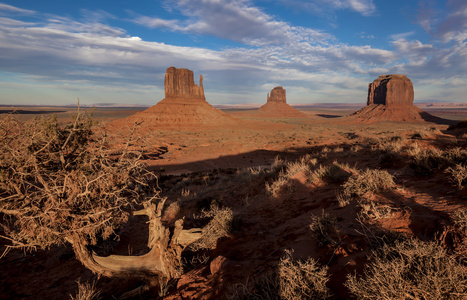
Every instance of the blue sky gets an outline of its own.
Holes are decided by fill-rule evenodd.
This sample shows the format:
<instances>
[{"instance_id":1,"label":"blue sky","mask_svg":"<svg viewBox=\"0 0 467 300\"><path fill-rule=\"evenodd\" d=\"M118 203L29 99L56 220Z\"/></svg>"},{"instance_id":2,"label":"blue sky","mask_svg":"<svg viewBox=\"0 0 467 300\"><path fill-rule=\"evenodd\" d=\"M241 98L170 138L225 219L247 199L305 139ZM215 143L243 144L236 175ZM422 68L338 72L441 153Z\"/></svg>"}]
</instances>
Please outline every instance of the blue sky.
<instances>
[{"instance_id":1,"label":"blue sky","mask_svg":"<svg viewBox=\"0 0 467 300\"><path fill-rule=\"evenodd\" d=\"M165 98L163 80L166 68L172 66L194 70L196 82L202 73L206 97L211 104L264 103L268 92L274 87L280 85L286 89L288 103L327 103L337 102L362 103L366 101L368 83L383 74L405 74L413 81L415 89L415 101L467 102L467 0L432 1L402 0L180 0L112 0L90 1L26 0L0 1L0 104L34 104L53 105L74 104L78 96L83 104L117 103L151 105Z\"/></svg>"}]
</instances>

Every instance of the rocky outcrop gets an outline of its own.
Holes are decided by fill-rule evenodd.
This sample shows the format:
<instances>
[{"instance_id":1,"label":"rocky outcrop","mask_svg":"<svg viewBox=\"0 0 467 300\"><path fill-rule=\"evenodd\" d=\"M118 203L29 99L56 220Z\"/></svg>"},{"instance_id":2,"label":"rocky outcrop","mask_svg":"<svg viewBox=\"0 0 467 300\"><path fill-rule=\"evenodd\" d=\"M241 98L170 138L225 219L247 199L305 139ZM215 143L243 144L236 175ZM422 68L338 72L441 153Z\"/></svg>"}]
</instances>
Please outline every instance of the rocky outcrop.
<instances>
[{"instance_id":1,"label":"rocky outcrop","mask_svg":"<svg viewBox=\"0 0 467 300\"><path fill-rule=\"evenodd\" d=\"M203 85L203 78L200 74L199 86L194 82L194 78L193 71L187 69L181 68L169 67L166 71L164 84L165 86L165 98L181 98L200 99L205 100Z\"/></svg>"},{"instance_id":2,"label":"rocky outcrop","mask_svg":"<svg viewBox=\"0 0 467 300\"><path fill-rule=\"evenodd\" d=\"M288 117L295 118L299 117L300 118L307 117L307 115L297 110L286 103L286 90L281 86L277 86L271 90L271 92L267 94L267 102L262 106L258 109L257 116L262 117Z\"/></svg>"},{"instance_id":3,"label":"rocky outcrop","mask_svg":"<svg viewBox=\"0 0 467 300\"><path fill-rule=\"evenodd\" d=\"M270 93L267 94L267 102L279 102L286 103L286 91L282 86L278 86L274 88L273 88Z\"/></svg>"},{"instance_id":4,"label":"rocky outcrop","mask_svg":"<svg viewBox=\"0 0 467 300\"><path fill-rule=\"evenodd\" d=\"M164 81L165 87L165 98L146 110L135 114L122 120L117 120L113 123L128 127L135 123L141 123L145 129L158 128L170 129L187 128L194 128L202 126L212 126L235 125L238 121L225 113L212 107L205 99L203 84L203 78L200 74L199 86L195 84L193 77L193 71L181 68L169 67L166 72Z\"/></svg>"},{"instance_id":5,"label":"rocky outcrop","mask_svg":"<svg viewBox=\"0 0 467 300\"><path fill-rule=\"evenodd\" d=\"M405 75L394 75L382 75L371 83L369 85L368 92L367 105L378 104L386 105L388 107L397 107L409 105L413 105L414 97L414 91L412 81Z\"/></svg>"},{"instance_id":6,"label":"rocky outcrop","mask_svg":"<svg viewBox=\"0 0 467 300\"><path fill-rule=\"evenodd\" d=\"M423 111L419 108L413 105L414 97L414 91L412 81L405 75L391 75L382 75L371 83L369 84L367 102L367 106L349 116L361 121L370 123L380 121L384 121L429 122L440 122L440 119L429 114Z\"/></svg>"}]
</instances>

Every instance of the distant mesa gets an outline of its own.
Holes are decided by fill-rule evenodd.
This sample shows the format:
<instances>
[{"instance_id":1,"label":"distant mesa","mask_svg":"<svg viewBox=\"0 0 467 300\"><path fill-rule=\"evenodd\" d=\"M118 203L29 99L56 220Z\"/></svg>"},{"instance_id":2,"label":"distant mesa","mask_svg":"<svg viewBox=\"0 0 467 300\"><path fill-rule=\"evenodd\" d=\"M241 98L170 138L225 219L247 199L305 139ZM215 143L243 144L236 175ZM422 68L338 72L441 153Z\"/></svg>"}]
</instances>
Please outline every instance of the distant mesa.
<instances>
[{"instance_id":1,"label":"distant mesa","mask_svg":"<svg viewBox=\"0 0 467 300\"><path fill-rule=\"evenodd\" d=\"M367 106L356 112L351 115L362 121L372 122L379 121L402 121L421 122L425 121L432 122L438 122L440 119L422 111L421 109L413 105L414 99L414 91L412 81L405 75L392 74L390 75L382 75L369 84L367 102Z\"/></svg>"},{"instance_id":2,"label":"distant mesa","mask_svg":"<svg viewBox=\"0 0 467 300\"><path fill-rule=\"evenodd\" d=\"M400 106L413 105L414 97L414 91L412 81L405 75L400 75L394 74L392 75L382 75L371 83L369 85L368 92L367 105L378 104L386 105L386 107L395 107Z\"/></svg>"},{"instance_id":3,"label":"distant mesa","mask_svg":"<svg viewBox=\"0 0 467 300\"><path fill-rule=\"evenodd\" d=\"M258 109L259 116L264 117L290 117L295 118L299 117L303 118L308 116L306 114L299 111L292 107L286 103L286 90L281 86L277 86L271 90L271 92L267 94L267 102L262 106Z\"/></svg>"},{"instance_id":4,"label":"distant mesa","mask_svg":"<svg viewBox=\"0 0 467 300\"><path fill-rule=\"evenodd\" d=\"M212 107L205 99L203 84L203 77L200 75L199 87L194 81L193 71L182 68L169 67L166 72L164 81L165 89L165 98L153 106L144 111L135 114L122 120L116 120L115 123L122 123L133 124L134 122L143 123L142 127L172 128L199 126L215 126L229 124L235 124L237 120L223 112Z\"/></svg>"}]
</instances>

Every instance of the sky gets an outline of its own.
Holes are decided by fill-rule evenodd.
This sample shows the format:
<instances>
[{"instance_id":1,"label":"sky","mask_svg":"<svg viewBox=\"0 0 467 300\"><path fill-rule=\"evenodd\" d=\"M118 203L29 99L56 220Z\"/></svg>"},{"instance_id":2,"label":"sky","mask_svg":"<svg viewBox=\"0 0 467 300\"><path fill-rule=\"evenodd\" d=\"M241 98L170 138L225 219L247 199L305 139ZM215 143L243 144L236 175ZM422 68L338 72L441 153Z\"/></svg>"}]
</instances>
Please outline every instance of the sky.
<instances>
[{"instance_id":1,"label":"sky","mask_svg":"<svg viewBox=\"0 0 467 300\"><path fill-rule=\"evenodd\" d=\"M74 1L52 0L24 0L0 1L0 104L35 105L74 105L79 97L81 104L113 103L153 105L164 98L164 77L167 67L187 68L194 71L196 83L201 73L207 101L212 104L230 104L265 103L267 93L276 86L283 86L287 92L287 102L294 104L323 103L366 103L369 82L384 74L405 74L413 81L416 101L467 102L467 0L436 0L256 0L86 0Z\"/></svg>"}]
</instances>

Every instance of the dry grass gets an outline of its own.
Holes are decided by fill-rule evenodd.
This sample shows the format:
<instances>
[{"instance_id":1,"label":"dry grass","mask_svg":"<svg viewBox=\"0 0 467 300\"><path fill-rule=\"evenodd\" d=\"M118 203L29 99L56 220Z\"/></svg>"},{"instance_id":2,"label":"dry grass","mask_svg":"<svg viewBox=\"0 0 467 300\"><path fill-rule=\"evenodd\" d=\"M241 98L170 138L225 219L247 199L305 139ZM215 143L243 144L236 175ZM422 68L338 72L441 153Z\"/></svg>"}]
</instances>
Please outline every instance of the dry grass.
<instances>
[{"instance_id":1,"label":"dry grass","mask_svg":"<svg viewBox=\"0 0 467 300\"><path fill-rule=\"evenodd\" d=\"M216 205L213 205L209 211L202 212L202 218L212 218L206 226L204 227L202 237L190 245L189 249L196 252L202 249L214 249L217 245L217 240L228 235L229 235L232 230L232 223L234 220L234 216L232 210L229 208L220 208Z\"/></svg>"},{"instance_id":2,"label":"dry grass","mask_svg":"<svg viewBox=\"0 0 467 300\"><path fill-rule=\"evenodd\" d=\"M71 300L97 300L101 299L100 294L100 293L96 288L96 284L95 282L91 283L85 282L87 283L82 283L78 280L78 292L75 296L71 295L70 296Z\"/></svg>"},{"instance_id":3,"label":"dry grass","mask_svg":"<svg viewBox=\"0 0 467 300\"><path fill-rule=\"evenodd\" d=\"M416 174L421 175L429 175L438 170L447 162L443 151L439 149L435 148L430 148L426 149L421 147L419 143L413 143L406 152L411 158L410 166Z\"/></svg>"},{"instance_id":4,"label":"dry grass","mask_svg":"<svg viewBox=\"0 0 467 300\"><path fill-rule=\"evenodd\" d=\"M290 179L301 173L308 175L310 172L310 166L316 164L317 162L316 158L311 158L313 157L307 155L303 157L298 161L286 163L284 162L280 164L284 169L279 172L276 180L270 183L266 183L265 187L268 194L276 198L285 191L288 195L293 192L293 188L290 182ZM277 169L271 167L271 171Z\"/></svg>"},{"instance_id":5,"label":"dry grass","mask_svg":"<svg viewBox=\"0 0 467 300\"><path fill-rule=\"evenodd\" d=\"M318 184L323 182L336 183L344 181L348 179L351 174L356 173L355 169L347 165L340 164L334 161L332 164L324 166L325 165L321 165L309 174L309 182L314 184Z\"/></svg>"},{"instance_id":6,"label":"dry grass","mask_svg":"<svg viewBox=\"0 0 467 300\"><path fill-rule=\"evenodd\" d=\"M368 193L375 193L387 190L395 187L393 176L384 170L366 169L366 170L352 176L342 186L342 192L345 197L349 198L356 197L360 197Z\"/></svg>"},{"instance_id":7,"label":"dry grass","mask_svg":"<svg viewBox=\"0 0 467 300\"><path fill-rule=\"evenodd\" d=\"M373 253L370 260L364 271L363 276L349 275L346 284L352 295L359 299L428 299L432 300L445 299L467 299L467 274L464 266L448 255L442 247L432 242L424 242L413 239L402 242L396 242L393 246L385 245Z\"/></svg>"}]
</instances>

